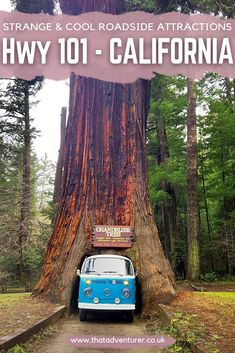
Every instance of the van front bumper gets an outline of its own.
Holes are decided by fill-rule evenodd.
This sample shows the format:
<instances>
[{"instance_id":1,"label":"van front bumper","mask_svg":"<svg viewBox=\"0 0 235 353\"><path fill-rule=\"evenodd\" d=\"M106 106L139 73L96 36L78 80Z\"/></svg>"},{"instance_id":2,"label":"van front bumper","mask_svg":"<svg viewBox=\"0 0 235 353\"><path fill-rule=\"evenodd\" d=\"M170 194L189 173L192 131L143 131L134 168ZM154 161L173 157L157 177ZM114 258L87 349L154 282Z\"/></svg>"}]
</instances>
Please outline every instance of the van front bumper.
<instances>
[{"instance_id":1,"label":"van front bumper","mask_svg":"<svg viewBox=\"0 0 235 353\"><path fill-rule=\"evenodd\" d=\"M78 303L78 307L79 309L96 310L116 310L114 311L121 310L135 310L135 304L103 304L97 303L99 304L89 303Z\"/></svg>"}]
</instances>

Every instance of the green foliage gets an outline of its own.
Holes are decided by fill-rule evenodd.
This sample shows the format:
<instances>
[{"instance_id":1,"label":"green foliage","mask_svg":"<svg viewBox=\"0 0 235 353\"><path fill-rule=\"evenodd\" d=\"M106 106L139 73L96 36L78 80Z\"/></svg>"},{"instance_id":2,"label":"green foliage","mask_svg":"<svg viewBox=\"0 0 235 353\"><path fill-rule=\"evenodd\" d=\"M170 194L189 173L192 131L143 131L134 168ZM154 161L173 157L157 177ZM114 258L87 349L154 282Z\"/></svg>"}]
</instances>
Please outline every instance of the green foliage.
<instances>
[{"instance_id":1,"label":"green foliage","mask_svg":"<svg viewBox=\"0 0 235 353\"><path fill-rule=\"evenodd\" d=\"M200 239L202 267L202 276L212 272L218 275L234 273L235 261L234 237L235 221L235 151L234 147L235 119L234 82L214 74L207 74L197 85L198 125L198 160L199 164L198 175L200 222ZM148 122L148 138L147 143L149 170L149 185L151 199L162 242L164 247L164 220L162 216L162 208L169 206L170 200L169 195L164 188L169 184L173 186L176 194L177 204L177 211L180 227L180 240L175 244L174 257L177 263L185 262L187 249L186 230L186 184L186 83L185 78L179 76L175 77L166 77L158 75L153 82L150 112ZM157 130L158 126L166 128L168 157L166 162L161 163L159 153L161 148Z\"/></svg>"},{"instance_id":2,"label":"green foliage","mask_svg":"<svg viewBox=\"0 0 235 353\"><path fill-rule=\"evenodd\" d=\"M23 149L25 136L24 103L24 90L29 89L30 104L30 108L37 103L35 96L42 85L42 80L38 78L32 81L14 80L2 81L0 93L0 271L11 273L16 277L19 271L19 233L21 209L22 191L23 161ZM50 162L46 156L39 161L33 152L31 152L31 181L30 213L29 236L24 246L23 251L25 263L25 270L28 277L35 278L41 267L45 248L51 229L51 223L47 212L45 211L52 198L53 186L53 179L55 171L55 166ZM30 128L30 140L36 137L36 132L34 128Z\"/></svg>"},{"instance_id":3,"label":"green foliage","mask_svg":"<svg viewBox=\"0 0 235 353\"><path fill-rule=\"evenodd\" d=\"M160 14L175 11L185 13L187 14L196 12L207 13L211 13L222 16L230 18L234 18L235 10L233 2L226 0L217 1L209 0L156 0L125 0L127 10L132 11L141 10L151 12L155 12L156 14Z\"/></svg>"},{"instance_id":4,"label":"green foliage","mask_svg":"<svg viewBox=\"0 0 235 353\"><path fill-rule=\"evenodd\" d=\"M200 92L199 96L201 104L205 106L204 110L199 118L200 147L199 154L199 174L201 190L200 206L201 210L201 229L204 239L202 246L202 253L205 260L211 257L212 268L206 268L204 272L214 272L216 269L220 273L225 270L224 263L227 263L228 273L233 274L235 263L233 239L235 226L234 218L235 200L235 193L234 188L235 182L234 169L235 165L234 161L235 157L234 144L235 119L234 102L234 97L231 93L234 89L233 82L219 77L214 75L208 75L200 82L199 86ZM213 262L215 255L218 259L216 268ZM207 211L205 202L207 202Z\"/></svg>"},{"instance_id":5,"label":"green foliage","mask_svg":"<svg viewBox=\"0 0 235 353\"><path fill-rule=\"evenodd\" d=\"M201 275L201 280L208 282L212 282L216 280L217 279L216 274L215 272L209 272L211 273L206 273L203 275Z\"/></svg>"},{"instance_id":6,"label":"green foliage","mask_svg":"<svg viewBox=\"0 0 235 353\"><path fill-rule=\"evenodd\" d=\"M228 303L230 302L235 303L235 292L205 292L203 293L197 293L197 295L201 295L202 297L209 298L213 298L222 300L223 303Z\"/></svg>"},{"instance_id":7,"label":"green foliage","mask_svg":"<svg viewBox=\"0 0 235 353\"><path fill-rule=\"evenodd\" d=\"M152 92L150 109L148 121L147 149L148 153L149 181L150 195L163 246L167 255L171 258L172 263L176 262L180 268L179 272L182 273L182 265L185 261L185 240L185 234L186 192L186 164L185 141L186 107L186 80L182 77L168 77L157 75L152 84ZM166 224L170 219L165 215L166 209L172 208L172 187L176 195L178 210L178 215L175 215L180 225L180 231L183 241L179 239L170 245L175 248L168 251L166 247L168 241L166 238L168 230ZM166 135L166 139L165 153L167 158L163 161L161 156L162 144L161 138L158 134Z\"/></svg>"},{"instance_id":8,"label":"green foliage","mask_svg":"<svg viewBox=\"0 0 235 353\"><path fill-rule=\"evenodd\" d=\"M51 201L54 187L54 183L55 165L49 160L47 155L44 156L44 157L40 159L38 164L37 165L36 177L37 179L37 201L36 199L38 209L43 211L44 209L48 207L48 203Z\"/></svg>"},{"instance_id":9,"label":"green foliage","mask_svg":"<svg viewBox=\"0 0 235 353\"><path fill-rule=\"evenodd\" d=\"M187 350L183 347L181 346L183 345L177 342L176 344L175 344L171 347L169 349L170 352L173 353L179 352L182 353L190 352L187 348Z\"/></svg>"},{"instance_id":10,"label":"green foliage","mask_svg":"<svg viewBox=\"0 0 235 353\"><path fill-rule=\"evenodd\" d=\"M43 83L42 78L37 77L35 80L29 81L19 79L1 80L0 101L0 136L2 143L8 142L8 148L13 150L14 142L20 144L24 141L25 115L25 94L26 90L29 94L30 104L30 109L37 104L35 97L37 93L41 88ZM35 129L31 129L30 134L31 138L35 136Z\"/></svg>"},{"instance_id":11,"label":"green foliage","mask_svg":"<svg viewBox=\"0 0 235 353\"><path fill-rule=\"evenodd\" d=\"M180 0L156 0L155 5L158 13L175 11L179 11L183 13L194 13L192 12L211 13L218 14L232 18L234 17L234 6L232 2L228 0L215 1L211 0L186 0L188 1Z\"/></svg>"},{"instance_id":12,"label":"green foliage","mask_svg":"<svg viewBox=\"0 0 235 353\"><path fill-rule=\"evenodd\" d=\"M25 351L23 347L19 345L16 345L16 346L7 351L7 353L25 353Z\"/></svg>"},{"instance_id":13,"label":"green foliage","mask_svg":"<svg viewBox=\"0 0 235 353\"><path fill-rule=\"evenodd\" d=\"M34 157L31 162L32 176L31 205L30 210L31 217L30 226L30 236L24 247L25 272L30 276L37 275L41 268L45 249L51 230L51 223L48 203L51 202L52 196L54 167L49 160L45 159L39 161ZM18 165L13 169L12 173L8 173L8 182L4 184L0 177L0 189L2 192L0 195L0 216L1 220L0 231L0 269L10 273L17 274L19 269L18 250L18 240L20 209L21 191L22 165ZM13 167L12 160L8 160L9 166ZM47 163L46 168L44 163Z\"/></svg>"},{"instance_id":14,"label":"green foliage","mask_svg":"<svg viewBox=\"0 0 235 353\"><path fill-rule=\"evenodd\" d=\"M137 11L154 12L155 10L155 1L153 0L124 0L125 5L128 12L131 11Z\"/></svg>"}]
</instances>

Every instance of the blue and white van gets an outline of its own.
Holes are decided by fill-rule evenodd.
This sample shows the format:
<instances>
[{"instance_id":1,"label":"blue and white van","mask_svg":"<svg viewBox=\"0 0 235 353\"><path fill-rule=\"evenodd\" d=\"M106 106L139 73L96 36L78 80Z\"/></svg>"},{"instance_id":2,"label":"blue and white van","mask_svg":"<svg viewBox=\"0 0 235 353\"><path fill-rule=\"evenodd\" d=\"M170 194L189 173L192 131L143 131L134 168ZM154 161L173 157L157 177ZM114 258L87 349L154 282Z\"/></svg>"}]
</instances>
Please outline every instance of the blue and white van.
<instances>
[{"instance_id":1,"label":"blue and white van","mask_svg":"<svg viewBox=\"0 0 235 353\"><path fill-rule=\"evenodd\" d=\"M122 256L104 254L106 255L96 255L88 257L84 260L81 270L77 273L80 277L80 281L78 297L78 304L80 320L84 322L87 318L87 313L91 310L122 311L125 315L128 322L132 322L134 317L136 294L136 289L135 280L136 276L133 265L130 259Z\"/></svg>"}]
</instances>

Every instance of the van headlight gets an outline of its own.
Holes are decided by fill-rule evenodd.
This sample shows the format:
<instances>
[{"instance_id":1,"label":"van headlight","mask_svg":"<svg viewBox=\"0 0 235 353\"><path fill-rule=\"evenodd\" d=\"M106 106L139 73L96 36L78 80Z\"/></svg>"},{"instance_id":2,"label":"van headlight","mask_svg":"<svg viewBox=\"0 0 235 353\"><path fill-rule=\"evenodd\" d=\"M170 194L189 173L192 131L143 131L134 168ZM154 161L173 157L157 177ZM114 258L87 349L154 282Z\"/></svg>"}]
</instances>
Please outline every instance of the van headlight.
<instances>
[{"instance_id":1,"label":"van headlight","mask_svg":"<svg viewBox=\"0 0 235 353\"><path fill-rule=\"evenodd\" d=\"M126 298L130 297L131 292L130 291L128 288L124 288L122 292L123 296Z\"/></svg>"},{"instance_id":2,"label":"van headlight","mask_svg":"<svg viewBox=\"0 0 235 353\"><path fill-rule=\"evenodd\" d=\"M85 288L84 291L85 296L88 296L86 297L91 296L92 292L91 288Z\"/></svg>"}]
</instances>

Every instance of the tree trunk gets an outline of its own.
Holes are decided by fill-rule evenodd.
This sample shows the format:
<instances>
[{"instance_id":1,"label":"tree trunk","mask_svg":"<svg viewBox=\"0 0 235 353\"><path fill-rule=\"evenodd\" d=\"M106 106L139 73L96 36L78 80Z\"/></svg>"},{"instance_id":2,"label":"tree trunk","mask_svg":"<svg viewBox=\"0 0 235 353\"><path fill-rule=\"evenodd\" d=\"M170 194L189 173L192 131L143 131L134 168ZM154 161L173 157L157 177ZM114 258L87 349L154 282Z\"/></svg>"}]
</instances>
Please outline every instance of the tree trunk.
<instances>
[{"instance_id":1,"label":"tree trunk","mask_svg":"<svg viewBox=\"0 0 235 353\"><path fill-rule=\"evenodd\" d=\"M199 250L199 225L198 202L197 169L197 136L196 113L196 102L195 85L194 80L188 79L187 83L188 87L188 101L187 124L187 223L188 245L188 265L187 278L191 280L195 280L199 278L200 265Z\"/></svg>"},{"instance_id":2,"label":"tree trunk","mask_svg":"<svg viewBox=\"0 0 235 353\"><path fill-rule=\"evenodd\" d=\"M202 156L200 163L201 165L201 169L202 187L203 195L205 208L205 212L207 228L208 237L210 245L212 246L213 240L213 231L211 226L209 210L207 198L206 185L205 181L204 168L204 161ZM211 271L215 272L214 257L213 251L210 246L210 248L208 251L209 256L210 260Z\"/></svg>"},{"instance_id":3,"label":"tree trunk","mask_svg":"<svg viewBox=\"0 0 235 353\"><path fill-rule=\"evenodd\" d=\"M146 125L150 92L150 82L139 80L133 84L125 85L105 82L89 78L79 77L72 75L71 80L70 109L67 127L64 166L63 192L61 205L57 215L54 230L47 249L42 275L34 291L35 294L41 294L53 300L57 300L66 304L70 303L73 288L76 278L75 272L85 255L108 252L122 254L130 257L139 273L142 286L142 295L145 312L153 310L153 304L159 302L169 302L175 294L173 273L168 262L164 256L151 210L147 184L146 147ZM133 228L135 235L133 247L127 250L99 250L92 248L92 230L95 224L112 225L127 225ZM109 0L91 1L84 0L76 3L75 7L79 6L86 11L91 10L101 10L112 13L118 13L117 2ZM68 4L70 11L73 5L72 1L61 1L64 13Z\"/></svg>"},{"instance_id":4,"label":"tree trunk","mask_svg":"<svg viewBox=\"0 0 235 353\"><path fill-rule=\"evenodd\" d=\"M23 165L22 188L21 214L20 220L19 239L19 264L20 276L23 277L24 273L24 263L23 248L24 242L28 239L29 231L29 223L30 201L30 182L31 176L30 159L31 137L30 123L29 108L29 85L25 80L24 91L24 130L23 137L24 141L23 152Z\"/></svg>"},{"instance_id":5,"label":"tree trunk","mask_svg":"<svg viewBox=\"0 0 235 353\"><path fill-rule=\"evenodd\" d=\"M55 181L54 185L53 204L58 205L62 195L62 189L63 169L64 148L65 144L66 126L67 112L67 108L63 107L65 108L62 108L61 117L61 133L60 146L57 164L56 168Z\"/></svg>"},{"instance_id":6,"label":"tree trunk","mask_svg":"<svg viewBox=\"0 0 235 353\"><path fill-rule=\"evenodd\" d=\"M162 215L164 230L164 236L165 252L167 256L171 263L174 273L176 273L177 267L177 245L179 242L180 237L179 234L179 224L177 210L177 204L175 191L174 187L170 182L164 181L161 183L161 187L169 196L169 201L167 205L162 206ZM165 165L168 163L169 159L168 139L167 136L166 125L163 117L159 114L157 114L156 121L157 132L158 148L158 156L157 160L159 165ZM157 75L156 80L157 85L156 96L152 98L154 98L158 103L163 95L164 77Z\"/></svg>"}]
</instances>

